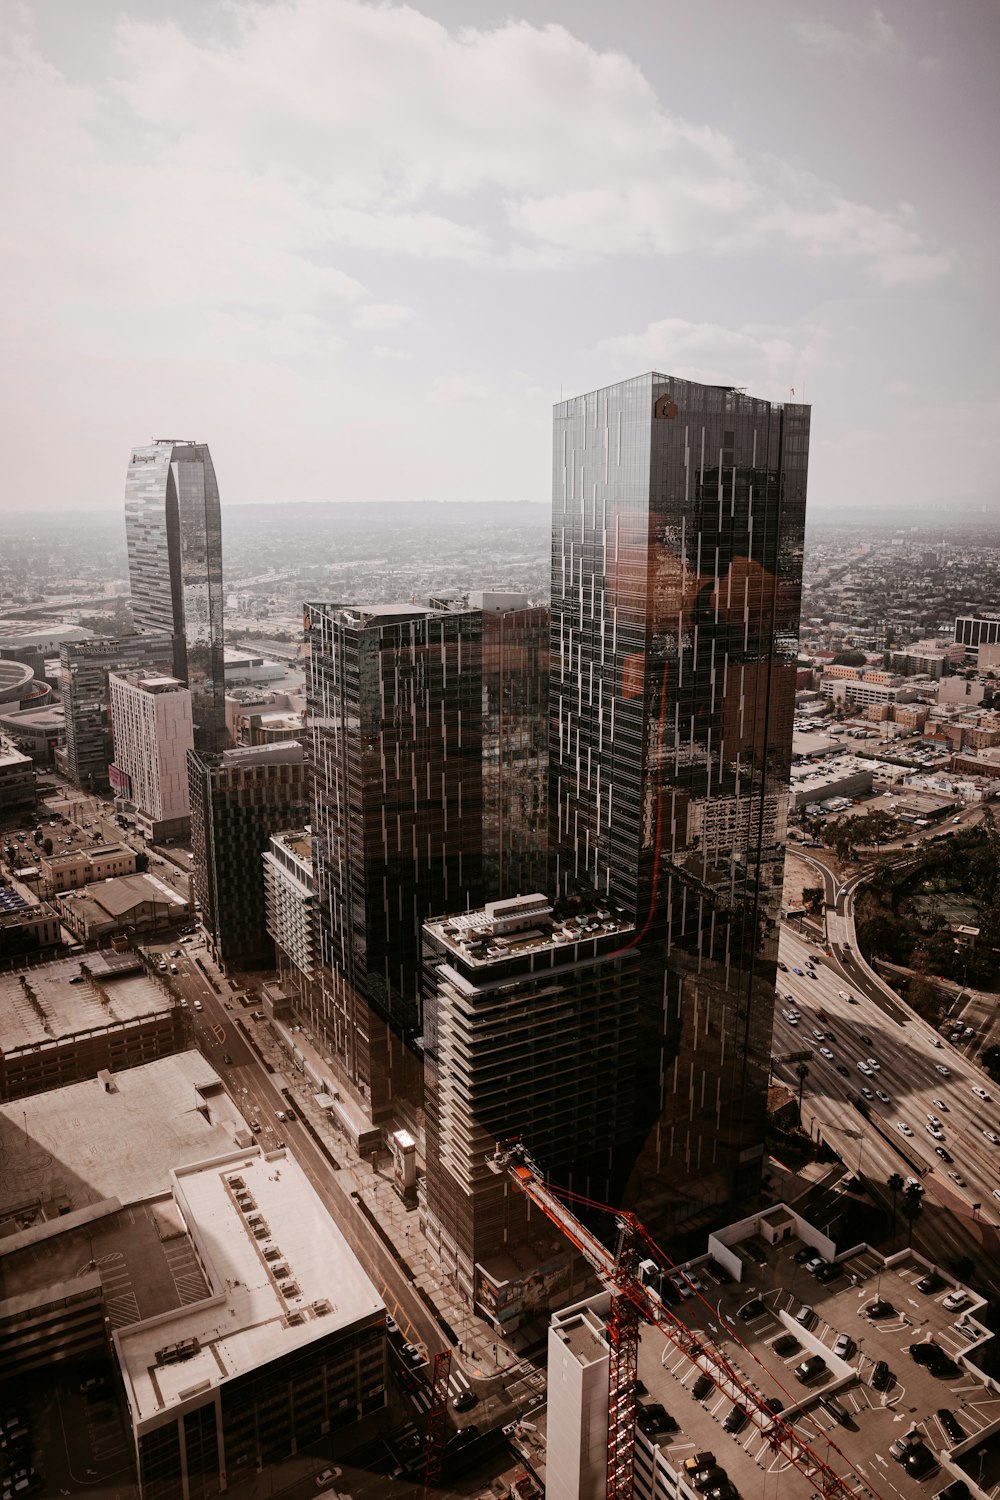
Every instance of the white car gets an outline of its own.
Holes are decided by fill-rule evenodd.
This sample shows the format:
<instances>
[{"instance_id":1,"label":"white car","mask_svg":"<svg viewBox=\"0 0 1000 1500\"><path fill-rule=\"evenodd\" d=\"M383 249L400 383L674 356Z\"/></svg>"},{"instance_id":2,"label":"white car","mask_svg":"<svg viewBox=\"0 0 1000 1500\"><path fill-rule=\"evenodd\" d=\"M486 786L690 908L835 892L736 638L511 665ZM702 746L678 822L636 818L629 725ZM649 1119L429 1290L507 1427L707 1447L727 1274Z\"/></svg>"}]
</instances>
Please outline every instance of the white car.
<instances>
[{"instance_id":1,"label":"white car","mask_svg":"<svg viewBox=\"0 0 1000 1500\"><path fill-rule=\"evenodd\" d=\"M966 1181L958 1171L949 1171L947 1176L959 1186L966 1186Z\"/></svg>"},{"instance_id":2,"label":"white car","mask_svg":"<svg viewBox=\"0 0 1000 1500\"><path fill-rule=\"evenodd\" d=\"M862 1096L871 1101L874 1097L873 1091L868 1086L862 1086L861 1091Z\"/></svg>"},{"instance_id":3,"label":"white car","mask_svg":"<svg viewBox=\"0 0 1000 1500\"><path fill-rule=\"evenodd\" d=\"M850 1001L850 997L849 993L843 990L838 990L838 997L846 1001Z\"/></svg>"},{"instance_id":4,"label":"white car","mask_svg":"<svg viewBox=\"0 0 1000 1500\"><path fill-rule=\"evenodd\" d=\"M926 1127L927 1132L934 1138L939 1141L943 1141L944 1137L942 1130L938 1126L928 1123Z\"/></svg>"},{"instance_id":5,"label":"white car","mask_svg":"<svg viewBox=\"0 0 1000 1500\"><path fill-rule=\"evenodd\" d=\"M880 1070L880 1065L877 1059L870 1057L866 1059L869 1068L872 1072L876 1072Z\"/></svg>"},{"instance_id":6,"label":"white car","mask_svg":"<svg viewBox=\"0 0 1000 1500\"><path fill-rule=\"evenodd\" d=\"M984 1129L982 1132L983 1136L994 1145L1000 1145L1000 1137L993 1131Z\"/></svg>"},{"instance_id":7,"label":"white car","mask_svg":"<svg viewBox=\"0 0 1000 1500\"><path fill-rule=\"evenodd\" d=\"M833 1060L834 1056L833 1052L827 1046L821 1046L819 1050L820 1055L829 1060Z\"/></svg>"},{"instance_id":8,"label":"white car","mask_svg":"<svg viewBox=\"0 0 1000 1500\"><path fill-rule=\"evenodd\" d=\"M872 1077L872 1071L866 1061L858 1061L857 1066L858 1070L866 1077Z\"/></svg>"},{"instance_id":9,"label":"white car","mask_svg":"<svg viewBox=\"0 0 1000 1500\"><path fill-rule=\"evenodd\" d=\"M913 1132L910 1126L906 1122L898 1121L896 1127L899 1132L905 1136L909 1137L913 1137Z\"/></svg>"},{"instance_id":10,"label":"white car","mask_svg":"<svg viewBox=\"0 0 1000 1500\"><path fill-rule=\"evenodd\" d=\"M814 1029L812 1034L813 1034L814 1039L820 1042L824 1041L826 1036L825 1031L818 1029Z\"/></svg>"},{"instance_id":11,"label":"white car","mask_svg":"<svg viewBox=\"0 0 1000 1500\"><path fill-rule=\"evenodd\" d=\"M932 1101L936 1108L943 1112L949 1112L949 1108L946 1102L939 1098L934 1098Z\"/></svg>"},{"instance_id":12,"label":"white car","mask_svg":"<svg viewBox=\"0 0 1000 1500\"><path fill-rule=\"evenodd\" d=\"M876 1094L880 1101L886 1104L891 1102L890 1097L883 1089L876 1089Z\"/></svg>"},{"instance_id":13,"label":"white car","mask_svg":"<svg viewBox=\"0 0 1000 1500\"><path fill-rule=\"evenodd\" d=\"M936 1065L936 1070L942 1077L951 1077L951 1070L947 1065L941 1064Z\"/></svg>"},{"instance_id":14,"label":"white car","mask_svg":"<svg viewBox=\"0 0 1000 1500\"><path fill-rule=\"evenodd\" d=\"M965 1307L968 1301L967 1293L959 1289L955 1289L945 1297L942 1302L943 1307L950 1311L956 1311Z\"/></svg>"},{"instance_id":15,"label":"white car","mask_svg":"<svg viewBox=\"0 0 1000 1500\"><path fill-rule=\"evenodd\" d=\"M932 1113L928 1112L927 1119L930 1124L938 1128L943 1128L943 1124L939 1117Z\"/></svg>"},{"instance_id":16,"label":"white car","mask_svg":"<svg viewBox=\"0 0 1000 1500\"><path fill-rule=\"evenodd\" d=\"M985 1089L980 1086L972 1086L971 1092L983 1101L990 1102L991 1096Z\"/></svg>"}]
</instances>

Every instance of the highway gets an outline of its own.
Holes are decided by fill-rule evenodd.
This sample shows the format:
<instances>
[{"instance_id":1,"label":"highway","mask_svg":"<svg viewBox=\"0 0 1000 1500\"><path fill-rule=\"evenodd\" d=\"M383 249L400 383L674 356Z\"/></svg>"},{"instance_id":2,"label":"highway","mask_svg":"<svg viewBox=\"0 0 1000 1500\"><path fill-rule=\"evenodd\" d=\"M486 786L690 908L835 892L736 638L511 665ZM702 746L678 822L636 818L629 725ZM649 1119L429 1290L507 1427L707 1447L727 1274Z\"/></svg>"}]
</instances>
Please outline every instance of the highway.
<instances>
[{"instance_id":1,"label":"highway","mask_svg":"<svg viewBox=\"0 0 1000 1500\"><path fill-rule=\"evenodd\" d=\"M846 979L818 942L809 940L785 924L781 932L778 987L773 1054L812 1050L801 1112L806 1129L817 1125L850 1167L883 1182L891 1172L919 1176L928 1197L971 1217L977 1202L982 1220L1000 1225L1000 1201L992 1195L1000 1182L1000 1145L989 1142L983 1131L1000 1132L1000 1107L990 1080L924 1023L900 1006L901 1021L888 1014L881 1000L873 1000ZM776 1072L797 1092L795 1063L778 1065ZM866 1087L870 1092L867 1121L854 1103ZM856 1066L870 1056L880 1064L868 1077ZM940 1119L940 1140L928 1131L931 1115ZM802 1016L792 1025L784 1013L795 1006ZM940 1146L955 1159L949 1163L936 1154ZM808 977L807 960L812 964L817 978ZM972 1092L979 1086L988 1096L985 1100ZM913 1134L906 1135L899 1127L902 1122Z\"/></svg>"}]
</instances>

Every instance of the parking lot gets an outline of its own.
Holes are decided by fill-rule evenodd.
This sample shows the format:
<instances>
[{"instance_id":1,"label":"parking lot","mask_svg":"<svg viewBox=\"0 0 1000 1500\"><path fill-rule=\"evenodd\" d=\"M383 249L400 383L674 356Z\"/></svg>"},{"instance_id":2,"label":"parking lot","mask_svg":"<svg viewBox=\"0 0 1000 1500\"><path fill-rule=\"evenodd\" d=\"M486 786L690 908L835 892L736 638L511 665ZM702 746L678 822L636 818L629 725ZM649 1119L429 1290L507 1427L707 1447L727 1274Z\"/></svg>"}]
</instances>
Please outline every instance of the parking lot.
<instances>
[{"instance_id":1,"label":"parking lot","mask_svg":"<svg viewBox=\"0 0 1000 1500\"><path fill-rule=\"evenodd\" d=\"M711 1339L738 1378L782 1414L783 1423L855 1489L868 1481L879 1494L933 1495L962 1471L939 1460L956 1447L960 1453L1000 1420L1000 1398L960 1365L949 1363L937 1374L911 1356L910 1345L931 1342L954 1360L981 1332L970 1318L980 1300L970 1295L964 1308L950 1311L943 1303L955 1288L948 1278L928 1294L916 1287L929 1268L913 1256L888 1269L869 1251L851 1257L824 1286L796 1255L803 1243L796 1238L768 1251L740 1286L716 1279L707 1266L695 1268L703 1291L669 1310L686 1325ZM777 1452L757 1424L732 1433L723 1426L742 1393L715 1370L710 1389L695 1400L693 1387L712 1367L653 1329L643 1332L638 1372L647 1392L641 1403L661 1402L680 1430L652 1438L673 1468L696 1452L711 1452L741 1496L761 1494L762 1474L789 1471L782 1482L808 1498L818 1484L790 1467L786 1453ZM929 1473L918 1479L906 1471L890 1449L913 1429L924 1438L934 1463ZM796 1369L812 1355L823 1361L817 1379L807 1384L796 1377ZM841 1334L850 1341L841 1359L833 1351ZM941 1422L939 1409L951 1413L951 1434ZM877 1303L886 1314L873 1320L869 1313ZM879 1361L889 1368L873 1383Z\"/></svg>"}]
</instances>

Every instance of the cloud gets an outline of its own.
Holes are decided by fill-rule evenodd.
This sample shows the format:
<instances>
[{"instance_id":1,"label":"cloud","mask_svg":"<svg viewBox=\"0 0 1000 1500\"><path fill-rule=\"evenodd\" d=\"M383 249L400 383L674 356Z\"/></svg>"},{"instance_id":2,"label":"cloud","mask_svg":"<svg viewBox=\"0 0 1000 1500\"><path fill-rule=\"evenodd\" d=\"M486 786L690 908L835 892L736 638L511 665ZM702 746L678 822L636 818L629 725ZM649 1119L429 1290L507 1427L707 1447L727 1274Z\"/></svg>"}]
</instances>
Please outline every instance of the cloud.
<instances>
[{"instance_id":1,"label":"cloud","mask_svg":"<svg viewBox=\"0 0 1000 1500\"><path fill-rule=\"evenodd\" d=\"M708 322L692 322L670 317L650 323L644 331L607 338L597 345L598 354L608 358L616 370L624 372L653 369L705 384L736 384L748 387L754 395L777 400L788 400L790 387L799 387L806 376L826 354L827 332L820 324L789 328L748 324L735 329Z\"/></svg>"},{"instance_id":2,"label":"cloud","mask_svg":"<svg viewBox=\"0 0 1000 1500\"><path fill-rule=\"evenodd\" d=\"M16 30L5 57L3 116L19 147L4 196L32 218L61 275L107 299L254 309L262 320L291 308L363 326L369 288L337 267L356 253L515 270L557 268L618 257L735 256L751 251L855 267L886 284L939 277L950 265L948 255L924 242L912 207L863 204L794 166L741 150L729 136L676 116L631 59L589 45L560 26L511 21L492 27L451 30L409 6L346 0L232 0L220 11L229 27L196 33L124 15L111 29L110 80L83 89L67 82L33 47L29 29ZM888 39L891 29L876 10L871 35Z\"/></svg>"},{"instance_id":3,"label":"cloud","mask_svg":"<svg viewBox=\"0 0 1000 1500\"><path fill-rule=\"evenodd\" d=\"M799 18L791 22L791 29L801 43L812 51L839 56L855 61L886 56L901 50L901 44L896 31L879 8L874 6L864 28L858 32L848 31L823 20Z\"/></svg>"}]
</instances>

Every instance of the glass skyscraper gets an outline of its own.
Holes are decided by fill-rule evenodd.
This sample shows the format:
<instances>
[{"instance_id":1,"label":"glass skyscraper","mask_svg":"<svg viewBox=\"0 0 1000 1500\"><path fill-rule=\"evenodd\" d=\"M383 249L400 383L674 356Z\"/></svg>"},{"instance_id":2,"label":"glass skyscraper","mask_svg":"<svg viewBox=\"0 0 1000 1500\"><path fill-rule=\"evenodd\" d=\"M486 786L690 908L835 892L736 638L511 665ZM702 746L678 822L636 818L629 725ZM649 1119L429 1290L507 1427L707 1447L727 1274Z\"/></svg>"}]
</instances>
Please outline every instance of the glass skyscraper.
<instances>
[{"instance_id":1,"label":"glass skyscraper","mask_svg":"<svg viewBox=\"0 0 1000 1500\"><path fill-rule=\"evenodd\" d=\"M550 838L556 895L592 894L632 924L641 959L638 1110L633 1141L621 1154L622 1196L653 1223L675 1224L754 1190L761 1165L773 1013L800 600L810 412L805 405L773 405L734 388L706 386L652 373L560 403L555 409L550 717Z\"/></svg>"},{"instance_id":2,"label":"glass skyscraper","mask_svg":"<svg viewBox=\"0 0 1000 1500\"><path fill-rule=\"evenodd\" d=\"M441 610L409 604L344 606L307 604L310 647L308 695L313 767L313 855L321 964L319 1023L345 1084L376 1124L395 1116L419 1129L423 1081L420 975L422 922L435 912L463 911L482 900L482 617L478 610Z\"/></svg>"},{"instance_id":3,"label":"glass skyscraper","mask_svg":"<svg viewBox=\"0 0 1000 1500\"><path fill-rule=\"evenodd\" d=\"M170 632L174 641L173 673L191 689L196 750L206 755L221 752L226 745L224 691L222 542L219 491L208 445L192 442L161 440L132 449L126 482L125 513L133 617L141 632Z\"/></svg>"}]
</instances>

